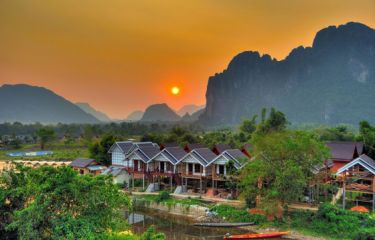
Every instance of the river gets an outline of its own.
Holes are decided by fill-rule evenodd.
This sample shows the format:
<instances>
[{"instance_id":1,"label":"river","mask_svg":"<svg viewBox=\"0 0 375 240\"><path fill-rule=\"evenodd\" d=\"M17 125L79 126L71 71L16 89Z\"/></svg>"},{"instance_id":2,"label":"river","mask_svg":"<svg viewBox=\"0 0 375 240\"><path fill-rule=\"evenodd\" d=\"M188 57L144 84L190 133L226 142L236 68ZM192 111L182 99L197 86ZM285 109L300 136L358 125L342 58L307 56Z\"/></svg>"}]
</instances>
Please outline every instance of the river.
<instances>
[{"instance_id":1,"label":"river","mask_svg":"<svg viewBox=\"0 0 375 240\"><path fill-rule=\"evenodd\" d=\"M241 234L248 233L248 231L243 229L235 228L218 228L198 227L192 226L192 223L190 219L184 217L171 215L156 211L149 211L145 212L137 211L137 212L130 214L128 218L129 222L132 226L133 231L137 233L142 233L153 224L158 232L163 232L166 236L168 240L216 240L223 239L223 237L226 233L235 234Z\"/></svg>"}]
</instances>

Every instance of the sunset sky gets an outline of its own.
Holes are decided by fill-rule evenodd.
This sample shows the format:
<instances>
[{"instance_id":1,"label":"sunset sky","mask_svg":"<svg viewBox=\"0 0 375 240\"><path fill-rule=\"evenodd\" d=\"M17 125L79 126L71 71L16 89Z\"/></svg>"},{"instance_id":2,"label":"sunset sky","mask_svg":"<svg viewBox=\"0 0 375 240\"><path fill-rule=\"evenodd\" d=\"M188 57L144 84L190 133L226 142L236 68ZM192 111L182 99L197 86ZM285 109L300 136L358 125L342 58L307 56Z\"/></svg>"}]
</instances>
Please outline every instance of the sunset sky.
<instances>
[{"instance_id":1,"label":"sunset sky","mask_svg":"<svg viewBox=\"0 0 375 240\"><path fill-rule=\"evenodd\" d=\"M293 0L274 1L266 0L226 0L149 1L139 0L129 1L121 0L0 0L0 84L8 83L12 84L23 83L46 87L74 102L87 102L97 109L115 118L124 118L133 110L142 110L150 104L164 102L174 108L193 103L201 105L205 103L205 93L208 77L223 70L235 54L247 50L256 50L263 54L267 53L281 61L294 48L300 45L310 46L317 31L329 25L337 25L352 21L361 22L375 29L375 0L315 0L311 1ZM170 90L175 86L180 88L180 94L172 94Z\"/></svg>"}]
</instances>

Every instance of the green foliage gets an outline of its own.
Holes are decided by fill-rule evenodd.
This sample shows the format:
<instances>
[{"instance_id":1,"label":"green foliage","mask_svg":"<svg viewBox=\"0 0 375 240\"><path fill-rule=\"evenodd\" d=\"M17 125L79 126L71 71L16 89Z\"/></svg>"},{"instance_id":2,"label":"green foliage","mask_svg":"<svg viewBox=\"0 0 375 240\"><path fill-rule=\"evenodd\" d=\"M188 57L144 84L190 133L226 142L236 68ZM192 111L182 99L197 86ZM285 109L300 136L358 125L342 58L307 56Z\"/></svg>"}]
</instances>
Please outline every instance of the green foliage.
<instances>
[{"instance_id":1,"label":"green foliage","mask_svg":"<svg viewBox=\"0 0 375 240\"><path fill-rule=\"evenodd\" d=\"M368 214L345 210L329 204L322 204L317 213L306 211L302 211L292 212L280 222L276 222L274 223L280 226L284 226L306 231L339 239L375 239L375 219Z\"/></svg>"},{"instance_id":2,"label":"green foliage","mask_svg":"<svg viewBox=\"0 0 375 240\"><path fill-rule=\"evenodd\" d=\"M40 142L40 147L43 151L44 150L46 143L53 140L56 136L55 137L55 132L53 128L49 127L42 127L36 131L36 135L37 135Z\"/></svg>"},{"instance_id":3,"label":"green foliage","mask_svg":"<svg viewBox=\"0 0 375 240\"><path fill-rule=\"evenodd\" d=\"M157 199L155 200L158 202L162 202L167 200L171 198L170 193L166 191L161 191L159 194Z\"/></svg>"},{"instance_id":4,"label":"green foliage","mask_svg":"<svg viewBox=\"0 0 375 240\"><path fill-rule=\"evenodd\" d=\"M217 213L219 217L224 218L225 218L226 221L231 222L253 222L256 224L260 224L266 222L266 217L262 215L256 214L251 214L247 211L243 209L239 209L232 206L222 204L212 207L210 210Z\"/></svg>"},{"instance_id":5,"label":"green foliage","mask_svg":"<svg viewBox=\"0 0 375 240\"><path fill-rule=\"evenodd\" d=\"M257 116L256 115L251 119L247 119L243 120L240 126L240 131L246 134L251 135L256 129L256 120Z\"/></svg>"},{"instance_id":6,"label":"green foliage","mask_svg":"<svg viewBox=\"0 0 375 240\"><path fill-rule=\"evenodd\" d=\"M79 175L69 167L56 168L48 167L43 167L35 169L20 167L15 171L3 174L0 183L0 220L0 235L7 237L17 236L18 239L101 239L108 230L121 230L126 228L126 223L121 213L122 209L130 206L130 199L116 187L109 178L102 176Z\"/></svg>"},{"instance_id":7,"label":"green foliage","mask_svg":"<svg viewBox=\"0 0 375 240\"><path fill-rule=\"evenodd\" d=\"M356 133L353 127L349 125L346 125L342 124L337 126L333 127L322 126L313 128L314 129L309 129L309 131L315 133L321 141L355 141L356 139Z\"/></svg>"},{"instance_id":8,"label":"green foliage","mask_svg":"<svg viewBox=\"0 0 375 240\"><path fill-rule=\"evenodd\" d=\"M110 148L118 139L118 138L112 135L108 134L103 136L100 140L89 146L90 157L96 160L97 162L108 166L109 165L111 164L111 157L109 153L108 155L108 152Z\"/></svg>"},{"instance_id":9,"label":"green foliage","mask_svg":"<svg viewBox=\"0 0 375 240\"><path fill-rule=\"evenodd\" d=\"M326 146L312 135L304 132L296 131L283 131L279 132L272 132L266 135L256 135L253 137L254 151L253 153L256 159L250 162L242 169L240 185L243 197L249 202L259 196L261 197L262 201L270 202L275 201L283 205L296 200L302 195L304 189L308 183L314 176L311 170L314 166L322 164L324 160L328 158L328 150Z\"/></svg>"},{"instance_id":10,"label":"green foliage","mask_svg":"<svg viewBox=\"0 0 375 240\"><path fill-rule=\"evenodd\" d=\"M280 131L286 129L288 122L285 115L281 112L276 110L273 108L271 108L271 111L267 119L265 119L266 111L264 108L262 111L262 119L261 123L257 126L257 130L256 130L258 134L265 134L269 133L273 131Z\"/></svg>"},{"instance_id":11,"label":"green foliage","mask_svg":"<svg viewBox=\"0 0 375 240\"><path fill-rule=\"evenodd\" d=\"M360 139L364 142L366 149L367 155L374 159L375 159L375 127L371 125L366 121L361 121L359 125L360 125Z\"/></svg>"}]
</instances>

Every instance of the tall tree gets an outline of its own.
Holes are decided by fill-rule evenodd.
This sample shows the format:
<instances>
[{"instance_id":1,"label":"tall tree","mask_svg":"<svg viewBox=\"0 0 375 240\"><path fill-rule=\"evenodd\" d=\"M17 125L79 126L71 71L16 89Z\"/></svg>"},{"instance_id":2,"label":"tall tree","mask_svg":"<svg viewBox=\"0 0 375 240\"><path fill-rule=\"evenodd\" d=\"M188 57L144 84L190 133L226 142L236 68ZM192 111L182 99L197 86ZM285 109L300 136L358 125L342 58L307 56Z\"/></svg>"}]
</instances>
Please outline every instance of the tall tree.
<instances>
[{"instance_id":1,"label":"tall tree","mask_svg":"<svg viewBox=\"0 0 375 240\"><path fill-rule=\"evenodd\" d=\"M375 127L371 125L366 121L361 121L359 125L360 129L360 139L364 142L366 150L367 155L374 159L375 157Z\"/></svg>"},{"instance_id":2,"label":"tall tree","mask_svg":"<svg viewBox=\"0 0 375 240\"><path fill-rule=\"evenodd\" d=\"M40 143L40 147L43 151L45 148L46 143L52 141L55 137L55 132L53 128L49 127L44 127L42 128L41 128L36 131L36 136L37 134Z\"/></svg>"},{"instance_id":3,"label":"tall tree","mask_svg":"<svg viewBox=\"0 0 375 240\"><path fill-rule=\"evenodd\" d=\"M323 164L323 161L329 157L328 150L326 146L311 134L299 131L283 131L279 132L273 132L266 134L255 135L253 140L255 160L246 165L241 174L241 187L243 191L243 195L247 200L253 201L259 196L264 207L268 203L276 203L282 206L298 199L302 194L308 183L314 177L312 170L315 166Z\"/></svg>"},{"instance_id":4,"label":"tall tree","mask_svg":"<svg viewBox=\"0 0 375 240\"><path fill-rule=\"evenodd\" d=\"M100 140L94 143L89 147L90 157L96 160L97 162L108 166L109 165L111 164L111 158L108 152L110 148L118 139L116 136L109 134L103 136Z\"/></svg>"}]
</instances>

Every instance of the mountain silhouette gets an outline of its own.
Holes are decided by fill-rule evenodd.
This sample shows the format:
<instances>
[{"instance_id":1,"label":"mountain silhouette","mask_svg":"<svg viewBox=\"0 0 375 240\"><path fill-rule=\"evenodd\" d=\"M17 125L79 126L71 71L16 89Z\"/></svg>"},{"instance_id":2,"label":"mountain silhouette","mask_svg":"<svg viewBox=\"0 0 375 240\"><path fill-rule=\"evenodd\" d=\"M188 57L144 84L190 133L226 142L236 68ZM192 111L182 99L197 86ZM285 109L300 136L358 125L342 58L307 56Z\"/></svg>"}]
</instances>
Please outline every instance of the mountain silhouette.
<instances>
[{"instance_id":1,"label":"mountain silhouette","mask_svg":"<svg viewBox=\"0 0 375 240\"><path fill-rule=\"evenodd\" d=\"M247 118L260 113L262 108L274 107L285 113L291 123L309 123L332 124L344 123L357 124L363 118L375 124L375 96L374 92L375 86L375 30L363 24L351 22L344 25L327 27L317 33L311 47L298 47L292 50L285 59L279 61L266 54L262 55L255 51L246 51L235 56L224 71L209 78L206 94L206 108L199 121L208 125L229 125L238 124L243 117Z\"/></svg>"},{"instance_id":2,"label":"mountain silhouette","mask_svg":"<svg viewBox=\"0 0 375 240\"><path fill-rule=\"evenodd\" d=\"M145 111L143 116L141 120L143 122L174 122L178 121L182 118L174 112L167 104L163 103L161 104L155 104L148 107Z\"/></svg>"},{"instance_id":3,"label":"mountain silhouette","mask_svg":"<svg viewBox=\"0 0 375 240\"><path fill-rule=\"evenodd\" d=\"M34 123L36 122L53 124L58 123L99 123L99 120L93 116L85 112L77 106L69 101L49 90L45 88L22 84L12 85L6 84L0 87L0 122L11 122Z\"/></svg>"},{"instance_id":4,"label":"mountain silhouette","mask_svg":"<svg viewBox=\"0 0 375 240\"><path fill-rule=\"evenodd\" d=\"M106 114L95 109L90 105L88 103L80 102L75 104L82 109L84 111L89 114L93 116L102 122L111 122L112 120Z\"/></svg>"}]
</instances>

